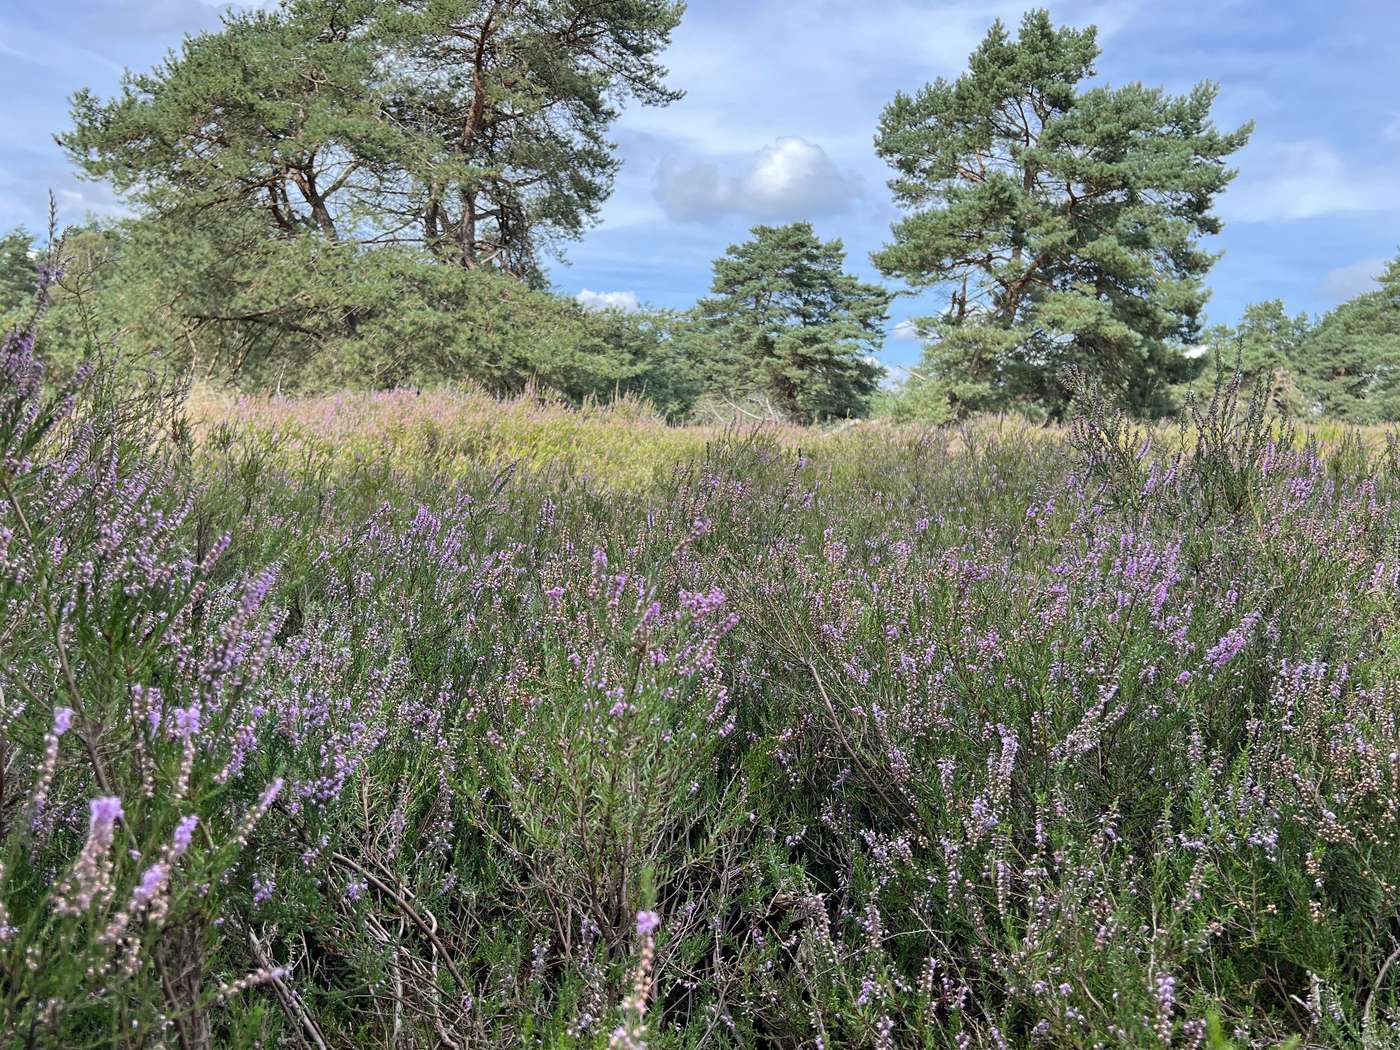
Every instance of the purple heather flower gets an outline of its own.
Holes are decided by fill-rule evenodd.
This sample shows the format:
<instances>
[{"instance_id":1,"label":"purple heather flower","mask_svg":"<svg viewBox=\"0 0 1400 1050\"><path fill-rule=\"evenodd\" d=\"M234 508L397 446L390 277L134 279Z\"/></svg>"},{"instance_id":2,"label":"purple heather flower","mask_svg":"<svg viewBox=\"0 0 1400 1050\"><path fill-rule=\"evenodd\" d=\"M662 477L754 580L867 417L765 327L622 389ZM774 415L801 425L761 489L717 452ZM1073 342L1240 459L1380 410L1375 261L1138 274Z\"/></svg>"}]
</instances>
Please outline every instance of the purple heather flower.
<instances>
[{"instance_id":1,"label":"purple heather flower","mask_svg":"<svg viewBox=\"0 0 1400 1050\"><path fill-rule=\"evenodd\" d=\"M109 796L93 798L90 803L90 810L91 826L96 827L109 827L124 815L120 798Z\"/></svg>"},{"instance_id":2,"label":"purple heather flower","mask_svg":"<svg viewBox=\"0 0 1400 1050\"><path fill-rule=\"evenodd\" d=\"M62 707L54 709L53 736L60 737L66 733L71 727L74 711L68 707Z\"/></svg>"},{"instance_id":3,"label":"purple heather flower","mask_svg":"<svg viewBox=\"0 0 1400 1050\"><path fill-rule=\"evenodd\" d=\"M191 843L194 831L198 823L198 816L190 815L181 819L177 826L174 834L172 850L172 857L178 857L186 851Z\"/></svg>"},{"instance_id":4,"label":"purple heather flower","mask_svg":"<svg viewBox=\"0 0 1400 1050\"><path fill-rule=\"evenodd\" d=\"M252 901L254 905L263 903L272 897L276 888L276 880L272 878L264 879L258 875L254 875L252 881L253 894Z\"/></svg>"},{"instance_id":5,"label":"purple heather flower","mask_svg":"<svg viewBox=\"0 0 1400 1050\"><path fill-rule=\"evenodd\" d=\"M133 902L137 904L144 904L152 900L164 885L169 875L169 866L164 863L157 863L145 871L138 885L132 893Z\"/></svg>"},{"instance_id":6,"label":"purple heather flower","mask_svg":"<svg viewBox=\"0 0 1400 1050\"><path fill-rule=\"evenodd\" d=\"M645 937L653 933L660 924L661 920L659 915L654 911L645 910L637 912L636 927L638 936Z\"/></svg>"}]
</instances>

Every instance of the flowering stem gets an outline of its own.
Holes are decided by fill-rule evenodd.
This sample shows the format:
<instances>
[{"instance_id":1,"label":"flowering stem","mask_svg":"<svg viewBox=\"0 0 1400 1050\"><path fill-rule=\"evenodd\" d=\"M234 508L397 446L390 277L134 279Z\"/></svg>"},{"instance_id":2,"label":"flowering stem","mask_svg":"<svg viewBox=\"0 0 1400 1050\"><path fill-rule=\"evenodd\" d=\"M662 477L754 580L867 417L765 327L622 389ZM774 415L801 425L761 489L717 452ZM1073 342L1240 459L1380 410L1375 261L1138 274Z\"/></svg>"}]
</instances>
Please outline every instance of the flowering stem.
<instances>
[{"instance_id":1,"label":"flowering stem","mask_svg":"<svg viewBox=\"0 0 1400 1050\"><path fill-rule=\"evenodd\" d=\"M46 570L41 576L44 588L43 609L53 635L60 665L71 704L78 721L77 734L89 756L99 787L103 794L110 796L115 794L110 777L95 743L92 723L85 712L63 637L61 620L53 609L49 575ZM0 485L32 550L37 553L39 549L36 536L6 474L0 474Z\"/></svg>"}]
</instances>

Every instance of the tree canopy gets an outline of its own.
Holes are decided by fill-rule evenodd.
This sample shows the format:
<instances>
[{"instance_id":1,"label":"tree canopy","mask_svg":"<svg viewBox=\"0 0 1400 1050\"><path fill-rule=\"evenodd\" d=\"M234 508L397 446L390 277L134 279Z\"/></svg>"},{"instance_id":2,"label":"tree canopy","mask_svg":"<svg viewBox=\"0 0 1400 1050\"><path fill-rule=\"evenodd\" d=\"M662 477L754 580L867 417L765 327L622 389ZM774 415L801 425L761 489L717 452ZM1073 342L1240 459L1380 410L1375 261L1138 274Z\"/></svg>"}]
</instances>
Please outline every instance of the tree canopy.
<instances>
[{"instance_id":1,"label":"tree canopy","mask_svg":"<svg viewBox=\"0 0 1400 1050\"><path fill-rule=\"evenodd\" d=\"M1395 258L1379 279L1380 288L1353 298L1324 316L1298 350L1299 365L1304 374L1305 389L1315 413L1356 423L1400 422L1400 257Z\"/></svg>"},{"instance_id":2,"label":"tree canopy","mask_svg":"<svg viewBox=\"0 0 1400 1050\"><path fill-rule=\"evenodd\" d=\"M696 306L706 328L716 337L720 356L715 366L720 382L742 389L761 391L788 415L807 421L865 415L882 370L870 358L881 345L892 293L844 271L845 252L841 240L820 241L809 223L800 222L782 226L755 226L748 242L730 246L725 255L715 261L712 295Z\"/></svg>"},{"instance_id":3,"label":"tree canopy","mask_svg":"<svg viewBox=\"0 0 1400 1050\"><path fill-rule=\"evenodd\" d=\"M0 317L22 306L32 297L35 287L35 263L31 256L35 239L21 227L0 236Z\"/></svg>"},{"instance_id":4,"label":"tree canopy","mask_svg":"<svg viewBox=\"0 0 1400 1050\"><path fill-rule=\"evenodd\" d=\"M1261 384L1270 409L1280 416L1296 418L1309 414L1310 407L1302 385L1300 352L1313 330L1312 320L1305 314L1290 316L1282 300L1275 299L1248 305L1238 325L1218 325L1208 330L1203 341L1206 366L1201 375L1181 388L1181 394L1203 396L1213 387L1218 373L1238 371L1243 385L1251 389Z\"/></svg>"},{"instance_id":5,"label":"tree canopy","mask_svg":"<svg viewBox=\"0 0 1400 1050\"><path fill-rule=\"evenodd\" d=\"M1192 366L1181 350L1194 340L1207 294L1201 280L1216 259L1198 241L1221 228L1209 207L1234 174L1223 162L1249 139L1250 125L1222 134L1209 119L1217 88L1205 82L1180 98L1140 84L1082 89L1100 52L1094 29L1055 28L1044 9L1027 13L1014 40L999 20L970 58L968 71L951 84L941 78L912 95L899 93L882 115L875 148L894 168L893 195L910 213L893 228L893 240L873 257L882 272L920 287L942 286L950 290L947 312L931 320L930 367L949 380L952 398L963 412L1029 402L1060 415L1071 397L1064 375L1070 367L1095 378L1139 415L1166 412L1168 385L1188 378Z\"/></svg>"},{"instance_id":6,"label":"tree canopy","mask_svg":"<svg viewBox=\"0 0 1400 1050\"><path fill-rule=\"evenodd\" d=\"M683 9L675 0L288 0L275 10L229 13L221 30L188 38L180 52L149 73L127 75L119 97L105 101L83 91L73 99L73 128L58 140L88 176L105 179L137 206L140 219L127 225L121 280L134 309L132 337L161 342L206 374L293 387L350 375L369 385L440 373L433 363L451 362L457 376L485 377L497 389L517 389L524 362L501 347L500 323L518 328L506 338L548 344L560 321L576 333L589 324L578 309L526 294L545 285L540 259L592 224L610 191L617 161L605 137L624 98L660 105L674 99L658 59ZM624 378L611 363L576 377L575 387ZM514 278L518 287L466 275L489 271ZM588 340L570 345L574 359L590 357Z\"/></svg>"},{"instance_id":7,"label":"tree canopy","mask_svg":"<svg viewBox=\"0 0 1400 1050\"><path fill-rule=\"evenodd\" d=\"M257 217L268 232L288 236L311 231L333 241L420 244L466 267L492 265L518 275L536 275L540 249L582 232L609 194L617 162L605 138L622 96L660 105L675 99L658 60L683 9L672 0L290 0L275 10L229 14L221 31L186 38L182 52L149 73L126 76L120 96L104 102L85 90L73 97L73 129L58 139L87 175L104 178L158 215L218 223L233 215Z\"/></svg>"}]
</instances>

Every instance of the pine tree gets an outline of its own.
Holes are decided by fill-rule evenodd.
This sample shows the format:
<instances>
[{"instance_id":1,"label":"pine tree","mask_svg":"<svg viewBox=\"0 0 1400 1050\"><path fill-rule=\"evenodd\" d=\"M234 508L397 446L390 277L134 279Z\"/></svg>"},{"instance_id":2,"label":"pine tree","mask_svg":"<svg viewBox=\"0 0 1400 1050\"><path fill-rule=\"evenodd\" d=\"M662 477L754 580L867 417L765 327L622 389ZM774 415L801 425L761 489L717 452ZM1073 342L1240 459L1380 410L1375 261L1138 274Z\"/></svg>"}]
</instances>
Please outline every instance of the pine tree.
<instances>
[{"instance_id":1,"label":"pine tree","mask_svg":"<svg viewBox=\"0 0 1400 1050\"><path fill-rule=\"evenodd\" d=\"M755 226L750 240L731 247L714 265L713 296L698 303L697 310L722 351L714 384L764 393L786 414L806 422L865 415L882 371L869 357L880 347L892 293L843 271L845 253L841 240L821 241L807 222L778 226Z\"/></svg>"},{"instance_id":2,"label":"pine tree","mask_svg":"<svg viewBox=\"0 0 1400 1050\"><path fill-rule=\"evenodd\" d=\"M456 326L470 330L456 276L431 273L432 268L502 272L538 290L545 285L541 260L594 222L611 189L618 162L606 137L624 97L659 106L674 99L658 60L684 8L677 0L289 0L274 9L228 13L220 30L186 39L181 50L149 73L128 75L119 96L108 101L82 91L73 100L73 128L58 141L88 176L106 180L136 208L142 222L130 225L127 258L148 318L157 318L172 348L222 372L292 382L332 348L363 347L366 332L393 326L380 312L417 300L439 320L457 303ZM380 346L376 375L400 374L389 347ZM483 292L484 329L495 311Z\"/></svg>"},{"instance_id":3,"label":"pine tree","mask_svg":"<svg viewBox=\"0 0 1400 1050\"><path fill-rule=\"evenodd\" d=\"M157 214L256 214L272 236L312 231L334 241L422 243L464 266L492 265L519 275L534 275L540 250L577 234L593 220L610 191L617 161L606 138L622 95L659 106L680 96L662 83L666 71L657 60L684 8L671 0L296 0L274 10L227 14L223 30L186 39L182 52L148 74L127 75L121 95L106 103L85 90L73 98L74 128L58 140L90 176L102 178Z\"/></svg>"},{"instance_id":4,"label":"pine tree","mask_svg":"<svg viewBox=\"0 0 1400 1050\"><path fill-rule=\"evenodd\" d=\"M1095 29L1056 28L1044 10L1027 13L1014 40L1000 22L995 23L956 83L939 79L913 95L900 93L882 114L876 149L895 168L894 198L911 213L893 228L893 241L873 257L879 269L919 287L940 286L950 291L946 314L927 320L935 335L927 352L929 369L945 378L961 412L1029 403L1059 416L1071 397L1064 377L1071 368L1095 378L1136 414L1153 415L1169 409L1168 387L1188 377L1192 367L1181 351L1197 337L1198 319L1207 295L1201 280L1217 257L1201 249L1198 237L1221 229L1208 209L1233 176L1223 161L1247 142L1250 126L1222 135L1209 119L1216 88L1205 82L1181 98L1139 84L1081 90L1099 53Z\"/></svg>"},{"instance_id":5,"label":"pine tree","mask_svg":"<svg viewBox=\"0 0 1400 1050\"><path fill-rule=\"evenodd\" d=\"M0 238L0 317L6 316L29 305L35 290L36 276L36 264L32 256L34 238L22 228L16 228Z\"/></svg>"},{"instance_id":6,"label":"pine tree","mask_svg":"<svg viewBox=\"0 0 1400 1050\"><path fill-rule=\"evenodd\" d=\"M1318 414L1359 424L1400 422L1400 257L1394 259L1379 280L1380 289L1353 298L1325 316L1297 353L1303 374L1304 391Z\"/></svg>"}]
</instances>

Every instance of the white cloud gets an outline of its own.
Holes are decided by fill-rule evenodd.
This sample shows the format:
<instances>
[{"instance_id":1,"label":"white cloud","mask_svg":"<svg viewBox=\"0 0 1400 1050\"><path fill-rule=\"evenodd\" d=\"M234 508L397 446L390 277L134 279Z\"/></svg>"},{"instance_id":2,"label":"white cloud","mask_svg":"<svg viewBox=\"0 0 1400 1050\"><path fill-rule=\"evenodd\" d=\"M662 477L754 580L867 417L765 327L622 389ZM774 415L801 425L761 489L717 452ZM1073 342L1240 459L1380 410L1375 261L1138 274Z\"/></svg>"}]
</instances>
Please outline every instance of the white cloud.
<instances>
[{"instance_id":1,"label":"white cloud","mask_svg":"<svg viewBox=\"0 0 1400 1050\"><path fill-rule=\"evenodd\" d=\"M890 332L890 338L901 341L920 341L921 337L918 331L916 323L911 319L906 319L897 323Z\"/></svg>"},{"instance_id":2,"label":"white cloud","mask_svg":"<svg viewBox=\"0 0 1400 1050\"><path fill-rule=\"evenodd\" d=\"M1344 213L1394 210L1400 202L1394 190L1393 176L1370 172L1344 160L1329 144L1315 140L1250 147L1239 159L1240 175L1221 198L1220 211L1225 220L1244 222L1294 221Z\"/></svg>"},{"instance_id":3,"label":"white cloud","mask_svg":"<svg viewBox=\"0 0 1400 1050\"><path fill-rule=\"evenodd\" d=\"M1387 259L1371 259L1327 271L1318 287L1319 294L1333 301L1340 302L1374 290L1378 287L1377 278L1387 267Z\"/></svg>"},{"instance_id":4,"label":"white cloud","mask_svg":"<svg viewBox=\"0 0 1400 1050\"><path fill-rule=\"evenodd\" d=\"M635 292L624 291L597 292L584 288L574 297L587 311L618 310L625 313L637 312L642 307Z\"/></svg>"},{"instance_id":5,"label":"white cloud","mask_svg":"<svg viewBox=\"0 0 1400 1050\"><path fill-rule=\"evenodd\" d=\"M861 192L860 178L837 167L821 146L800 137L784 136L747 158L738 174L725 174L715 162L666 159L658 166L653 183L653 193L668 217L680 221L703 221L731 213L758 220L796 219L843 212Z\"/></svg>"}]
</instances>

